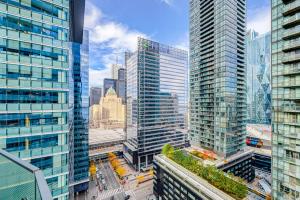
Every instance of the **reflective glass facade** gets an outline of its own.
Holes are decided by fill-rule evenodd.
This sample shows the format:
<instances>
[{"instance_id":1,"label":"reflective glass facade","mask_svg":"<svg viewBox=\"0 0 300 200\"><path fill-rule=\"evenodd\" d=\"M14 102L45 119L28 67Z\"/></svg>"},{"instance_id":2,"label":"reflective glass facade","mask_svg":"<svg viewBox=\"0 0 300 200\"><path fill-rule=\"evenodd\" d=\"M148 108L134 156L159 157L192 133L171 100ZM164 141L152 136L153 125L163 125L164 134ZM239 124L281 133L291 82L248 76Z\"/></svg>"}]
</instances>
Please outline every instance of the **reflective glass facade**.
<instances>
[{"instance_id":1,"label":"reflective glass facade","mask_svg":"<svg viewBox=\"0 0 300 200\"><path fill-rule=\"evenodd\" d=\"M254 31L252 30L247 33L247 39L246 43L247 47L247 104L248 122L252 123L267 124L271 124L271 87L270 80L271 76L270 72L271 52L270 45L271 47L271 34L267 33L263 35L259 35Z\"/></svg>"},{"instance_id":2,"label":"reflective glass facade","mask_svg":"<svg viewBox=\"0 0 300 200\"><path fill-rule=\"evenodd\" d=\"M74 185L74 189L71 194L78 192L83 191L88 189L88 176L89 168L88 145L88 135L89 113L89 36L88 31L85 30L83 33L83 38L82 43L74 42L70 43L70 67L72 67L72 81L69 82L74 85L69 88L73 90L70 94L72 94L74 99L72 108L73 114L72 112L73 119L72 128L73 134L70 138L70 185Z\"/></svg>"},{"instance_id":3,"label":"reflective glass facade","mask_svg":"<svg viewBox=\"0 0 300 200\"><path fill-rule=\"evenodd\" d=\"M272 193L273 199L300 199L300 138L300 62L300 22L299 18L300 14L300 1L276 0L272 0L272 80L272 167Z\"/></svg>"},{"instance_id":4,"label":"reflective glass facade","mask_svg":"<svg viewBox=\"0 0 300 200\"><path fill-rule=\"evenodd\" d=\"M161 152L161 149L164 144L169 143L177 147L183 147L185 143L185 136L187 127L185 118L187 111L187 85L188 55L186 51L178 49L155 42L146 39L138 38L138 50L134 53L127 53L125 58L126 66L126 95L127 109L126 118L127 141L124 147L124 155L134 166L138 170L149 167L152 163L154 155Z\"/></svg>"},{"instance_id":5,"label":"reflective glass facade","mask_svg":"<svg viewBox=\"0 0 300 200\"><path fill-rule=\"evenodd\" d=\"M69 131L68 122L68 74L69 68L68 61L69 5L69 0L52 1L34 0L24 0L20 1L6 0L0 0L0 7L0 110L0 147L40 168L43 172L52 193L54 199L68 199L68 135Z\"/></svg>"},{"instance_id":6,"label":"reflective glass facade","mask_svg":"<svg viewBox=\"0 0 300 200\"><path fill-rule=\"evenodd\" d=\"M218 0L208 1L190 0L190 133L189 133L191 144L213 150L218 153L225 156L231 155L243 148L246 131L246 81L245 38L246 0Z\"/></svg>"}]
</instances>

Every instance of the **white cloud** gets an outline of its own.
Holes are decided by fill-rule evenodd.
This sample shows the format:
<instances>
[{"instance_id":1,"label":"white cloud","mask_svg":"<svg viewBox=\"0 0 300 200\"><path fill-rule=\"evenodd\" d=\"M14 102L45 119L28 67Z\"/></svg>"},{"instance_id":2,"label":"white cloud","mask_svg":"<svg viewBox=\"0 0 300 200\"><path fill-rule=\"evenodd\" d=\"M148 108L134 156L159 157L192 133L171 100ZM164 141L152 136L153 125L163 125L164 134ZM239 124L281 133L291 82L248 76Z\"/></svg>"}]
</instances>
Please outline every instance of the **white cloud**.
<instances>
[{"instance_id":1,"label":"white cloud","mask_svg":"<svg viewBox=\"0 0 300 200\"><path fill-rule=\"evenodd\" d=\"M164 3L165 3L170 6L173 5L173 0L160 0Z\"/></svg>"},{"instance_id":2,"label":"white cloud","mask_svg":"<svg viewBox=\"0 0 300 200\"><path fill-rule=\"evenodd\" d=\"M251 16L248 16L248 20L247 27L248 29L252 29L256 31L261 34L268 32L271 30L271 10L269 6L265 6L255 10L252 10Z\"/></svg>"},{"instance_id":3,"label":"white cloud","mask_svg":"<svg viewBox=\"0 0 300 200\"><path fill-rule=\"evenodd\" d=\"M181 49L188 51L189 51L189 34L187 31L184 36L176 43L178 44L175 44L175 47Z\"/></svg>"},{"instance_id":4,"label":"white cloud","mask_svg":"<svg viewBox=\"0 0 300 200\"><path fill-rule=\"evenodd\" d=\"M85 23L85 28L89 30L90 46L94 47L91 51L90 58L91 62L90 77L90 86L96 86L103 83L103 78L110 78L110 71L111 65L116 63L116 56L120 57L119 58L119 62L123 60L124 52L127 50L134 51L137 46L137 38L140 37L148 38L147 35L135 30L131 30L130 28L125 25L111 20L103 14L101 10L91 3L87 2L86 8ZM94 68L100 68L103 70L97 70ZM94 65L100 65L98 66L92 66Z\"/></svg>"}]
</instances>

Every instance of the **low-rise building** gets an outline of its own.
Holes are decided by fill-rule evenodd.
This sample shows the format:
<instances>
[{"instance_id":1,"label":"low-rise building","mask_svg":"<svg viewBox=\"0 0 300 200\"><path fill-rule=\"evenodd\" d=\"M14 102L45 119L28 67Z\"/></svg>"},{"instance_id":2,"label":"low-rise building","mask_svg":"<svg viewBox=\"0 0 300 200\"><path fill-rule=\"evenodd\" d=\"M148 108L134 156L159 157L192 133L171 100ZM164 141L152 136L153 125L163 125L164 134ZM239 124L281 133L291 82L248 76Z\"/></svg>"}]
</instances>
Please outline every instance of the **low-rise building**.
<instances>
[{"instance_id":1,"label":"low-rise building","mask_svg":"<svg viewBox=\"0 0 300 200\"><path fill-rule=\"evenodd\" d=\"M123 130L124 129L118 129L106 130L102 129L98 128L100 129L90 129L89 132L89 154L90 160L100 160L107 159L108 155L106 155L110 152L113 152L118 155L122 155L123 144L125 140L125 134Z\"/></svg>"},{"instance_id":2,"label":"low-rise building","mask_svg":"<svg viewBox=\"0 0 300 200\"><path fill-rule=\"evenodd\" d=\"M200 162L202 167L205 166L215 166L216 168L225 172L225 176L230 173L236 177L239 177L245 180L243 184L247 187L248 193L245 198L250 199L264 199L269 194L271 186L270 187L271 175L271 155L267 153L263 154L251 148L246 148L242 151L225 159L211 152L195 147L191 147L183 150L185 155L191 154L194 159ZM198 200L236 199L231 194L220 189L213 185L210 181L203 178L190 171L173 160L164 155L157 155L154 160L154 194L159 199L189 199ZM222 182L222 180L217 180L217 182Z\"/></svg>"}]
</instances>

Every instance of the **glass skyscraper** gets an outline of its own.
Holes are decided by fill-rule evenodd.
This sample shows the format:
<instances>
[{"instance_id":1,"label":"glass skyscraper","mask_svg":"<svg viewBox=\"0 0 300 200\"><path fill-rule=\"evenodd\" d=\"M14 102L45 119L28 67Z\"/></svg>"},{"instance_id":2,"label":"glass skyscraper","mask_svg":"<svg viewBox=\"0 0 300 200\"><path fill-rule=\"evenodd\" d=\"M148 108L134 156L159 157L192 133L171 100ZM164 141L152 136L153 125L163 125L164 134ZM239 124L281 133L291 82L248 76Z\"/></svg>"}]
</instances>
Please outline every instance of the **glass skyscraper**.
<instances>
[{"instance_id":1,"label":"glass skyscraper","mask_svg":"<svg viewBox=\"0 0 300 200\"><path fill-rule=\"evenodd\" d=\"M76 110L77 93L82 94L82 101L88 105L88 87L85 83L88 79L87 73L81 72L85 76L82 80L82 85L74 88L69 82L77 84L78 70L74 67L69 65L69 40L74 41L81 40L82 36L84 6L85 0L64 0L56 1L34 0L18 1L0 0L0 39L1 43L0 54L0 132L1 136L0 147L40 168L43 172L54 199L69 199L69 179L76 173L77 167L83 171L82 165L76 165L76 158L73 166L68 164L74 159L69 157L69 151L73 152L72 147L79 148L71 128L76 125L79 114ZM87 118L88 112L82 110L83 114ZM72 56L78 52L73 48ZM86 54L82 53L82 57L86 60ZM82 108L86 106L82 102ZM69 106L74 104L74 108Z\"/></svg>"},{"instance_id":2,"label":"glass skyscraper","mask_svg":"<svg viewBox=\"0 0 300 200\"><path fill-rule=\"evenodd\" d=\"M185 122L185 118L187 111L187 85L188 55L186 51L175 48L142 38L138 38L138 50L133 53L126 53L125 59L126 67L126 100L127 104L126 115L126 141L124 145L124 157L133 165L136 170L141 170L146 169L152 165L154 155L160 153L163 145L167 143L179 148L185 146L185 136L187 129Z\"/></svg>"},{"instance_id":3,"label":"glass skyscraper","mask_svg":"<svg viewBox=\"0 0 300 200\"><path fill-rule=\"evenodd\" d=\"M272 0L272 80L272 167L272 199L300 199L300 111L300 25L299 17L300 15L300 1L276 0Z\"/></svg>"},{"instance_id":4,"label":"glass skyscraper","mask_svg":"<svg viewBox=\"0 0 300 200\"><path fill-rule=\"evenodd\" d=\"M0 147L40 168L43 172L54 198L59 200L68 198L68 156L69 152L68 143L69 126L68 125L68 95L69 91L68 78L69 69L68 60L69 18L69 0L52 1L38 0L15 1L7 0L0 0L0 7L0 95Z\"/></svg>"},{"instance_id":5,"label":"glass skyscraper","mask_svg":"<svg viewBox=\"0 0 300 200\"><path fill-rule=\"evenodd\" d=\"M70 160L69 158L70 169L69 178L70 182L70 186L71 195L77 192L84 191L88 190L89 182L89 178L88 174L89 170L88 139L88 135L89 115L89 33L86 29L83 32L83 37L82 41L74 41L70 43L70 66L72 72L70 76L72 76L72 81L68 82L73 85L69 89L74 91L70 92L72 96L73 100L71 107L70 119L74 119L70 123L71 127L70 136Z\"/></svg>"},{"instance_id":6,"label":"glass skyscraper","mask_svg":"<svg viewBox=\"0 0 300 200\"><path fill-rule=\"evenodd\" d=\"M246 109L246 63L245 59L246 9L246 0L220 0L208 1L190 0L190 131L189 133L191 144L213 150L219 154L225 156L231 155L242 149L245 143Z\"/></svg>"},{"instance_id":7,"label":"glass skyscraper","mask_svg":"<svg viewBox=\"0 0 300 200\"><path fill-rule=\"evenodd\" d=\"M252 123L267 124L271 124L271 90L270 77L271 47L271 33L266 33L262 35L257 35L259 34L251 29L247 34L246 47L247 45L247 102L248 122Z\"/></svg>"}]
</instances>

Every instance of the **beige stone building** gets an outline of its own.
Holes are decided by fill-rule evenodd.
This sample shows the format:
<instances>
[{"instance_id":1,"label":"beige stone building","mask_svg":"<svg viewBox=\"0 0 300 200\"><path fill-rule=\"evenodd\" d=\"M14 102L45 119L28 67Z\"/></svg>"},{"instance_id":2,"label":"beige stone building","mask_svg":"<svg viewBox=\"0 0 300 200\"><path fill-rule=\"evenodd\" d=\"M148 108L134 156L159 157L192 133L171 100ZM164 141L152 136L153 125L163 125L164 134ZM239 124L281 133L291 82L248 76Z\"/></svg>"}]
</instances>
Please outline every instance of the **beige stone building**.
<instances>
[{"instance_id":1,"label":"beige stone building","mask_svg":"<svg viewBox=\"0 0 300 200\"><path fill-rule=\"evenodd\" d=\"M109 88L105 96L101 98L99 104L94 104L94 105L90 107L90 128L98 128L109 129L120 128L124 128L125 118L125 105L122 104L122 98L118 98L117 94L113 88Z\"/></svg>"}]
</instances>

